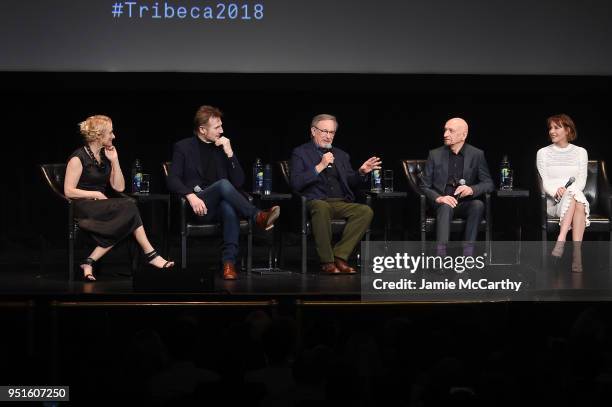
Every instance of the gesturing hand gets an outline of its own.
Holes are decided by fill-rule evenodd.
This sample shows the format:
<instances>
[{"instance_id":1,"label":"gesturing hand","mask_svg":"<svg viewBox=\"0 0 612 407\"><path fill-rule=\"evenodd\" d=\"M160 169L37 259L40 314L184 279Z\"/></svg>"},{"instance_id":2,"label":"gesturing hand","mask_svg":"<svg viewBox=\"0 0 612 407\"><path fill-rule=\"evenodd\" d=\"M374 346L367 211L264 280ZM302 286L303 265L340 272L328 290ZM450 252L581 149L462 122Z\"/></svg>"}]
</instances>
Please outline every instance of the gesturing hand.
<instances>
[{"instance_id":1,"label":"gesturing hand","mask_svg":"<svg viewBox=\"0 0 612 407\"><path fill-rule=\"evenodd\" d=\"M359 169L359 174L364 175L370 173L372 170L377 169L381 169L381 166L382 162L380 158L375 156L372 157L365 161Z\"/></svg>"}]
</instances>

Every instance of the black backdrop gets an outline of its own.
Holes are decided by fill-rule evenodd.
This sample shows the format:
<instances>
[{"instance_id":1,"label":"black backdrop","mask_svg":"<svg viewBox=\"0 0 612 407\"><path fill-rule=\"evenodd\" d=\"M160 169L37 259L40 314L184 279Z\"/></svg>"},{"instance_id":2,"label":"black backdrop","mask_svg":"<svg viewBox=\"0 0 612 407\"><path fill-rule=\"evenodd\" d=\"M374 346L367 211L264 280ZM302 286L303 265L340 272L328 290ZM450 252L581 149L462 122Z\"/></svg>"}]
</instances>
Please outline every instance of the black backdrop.
<instances>
[{"instance_id":1,"label":"black backdrop","mask_svg":"<svg viewBox=\"0 0 612 407\"><path fill-rule=\"evenodd\" d=\"M498 76L456 76L320 74L297 75L245 74L109 73L1 73L0 86L5 102L3 112L4 209L1 213L1 247L5 254L36 247L41 232L60 241L65 238L65 213L43 183L38 167L39 163L62 162L81 142L76 123L93 114L107 114L114 120L116 142L124 174L129 174L131 163L137 157L144 161L145 170L153 175L152 191L164 191L160 162L171 158L172 143L191 134L192 116L201 104L214 104L225 112L224 127L247 174L256 156L267 162L288 158L293 147L307 140L310 118L320 112L335 113L341 125L334 144L350 152L355 167L372 154L381 155L385 167L395 169L397 189L407 190L399 164L401 158L425 158L428 150L441 144L443 123L450 117L461 116L470 124L469 142L485 150L491 171L496 181L499 163L503 154L508 154L516 171L515 185L532 189L531 210L525 216L526 238L538 238L535 190L535 156L537 149L548 144L545 120L550 115L563 112L573 117L579 130L577 144L586 148L591 159L612 160L608 139L612 77Z\"/></svg>"}]
</instances>

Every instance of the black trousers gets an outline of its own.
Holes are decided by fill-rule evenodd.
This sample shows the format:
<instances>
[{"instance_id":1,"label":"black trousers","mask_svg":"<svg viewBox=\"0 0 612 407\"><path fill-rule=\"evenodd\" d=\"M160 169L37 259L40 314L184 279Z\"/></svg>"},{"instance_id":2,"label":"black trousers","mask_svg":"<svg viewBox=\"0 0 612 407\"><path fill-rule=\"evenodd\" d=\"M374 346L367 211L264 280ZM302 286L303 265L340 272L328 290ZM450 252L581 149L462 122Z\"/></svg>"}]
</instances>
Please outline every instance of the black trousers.
<instances>
[{"instance_id":1,"label":"black trousers","mask_svg":"<svg viewBox=\"0 0 612 407\"><path fill-rule=\"evenodd\" d=\"M466 225L464 233L464 241L469 242L475 241L477 237L479 225L483 218L484 214L484 204L480 199L462 200L454 209L446 204L436 204L435 208L436 212L436 230L438 243L446 243L449 241L451 220L455 217L466 219Z\"/></svg>"}]
</instances>

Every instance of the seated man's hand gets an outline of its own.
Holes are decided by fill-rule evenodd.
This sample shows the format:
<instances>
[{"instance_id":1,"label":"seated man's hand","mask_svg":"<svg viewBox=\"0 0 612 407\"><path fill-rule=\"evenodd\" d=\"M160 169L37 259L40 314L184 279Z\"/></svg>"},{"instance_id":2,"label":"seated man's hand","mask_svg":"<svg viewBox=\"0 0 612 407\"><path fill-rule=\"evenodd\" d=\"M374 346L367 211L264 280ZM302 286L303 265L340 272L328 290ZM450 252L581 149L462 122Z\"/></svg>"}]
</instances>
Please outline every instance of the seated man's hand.
<instances>
[{"instance_id":1,"label":"seated man's hand","mask_svg":"<svg viewBox=\"0 0 612 407\"><path fill-rule=\"evenodd\" d=\"M374 157L372 157L365 161L359 169L359 174L364 175L370 173L372 170L377 169L381 169L382 160L378 157L372 156Z\"/></svg>"},{"instance_id":2,"label":"seated man's hand","mask_svg":"<svg viewBox=\"0 0 612 407\"><path fill-rule=\"evenodd\" d=\"M461 185L456 189L454 194L455 196L459 195L462 198L471 195L473 195L473 191L472 188L466 185Z\"/></svg>"},{"instance_id":3,"label":"seated man's hand","mask_svg":"<svg viewBox=\"0 0 612 407\"><path fill-rule=\"evenodd\" d=\"M445 204L450 206L453 208L457 207L458 201L454 197L450 196L446 195L448 196L441 196L437 198L436 198L435 202L441 204Z\"/></svg>"},{"instance_id":4,"label":"seated man's hand","mask_svg":"<svg viewBox=\"0 0 612 407\"><path fill-rule=\"evenodd\" d=\"M207 208L203 200L198 197L198 196L194 194L190 194L186 196L186 197L190 204L194 213L199 216L203 216L207 214Z\"/></svg>"},{"instance_id":5,"label":"seated man's hand","mask_svg":"<svg viewBox=\"0 0 612 407\"><path fill-rule=\"evenodd\" d=\"M328 152L324 154L323 154L320 162L316 167L316 171L319 173L326 169L329 165L334 163L334 158L335 160L333 153L329 152Z\"/></svg>"},{"instance_id":6,"label":"seated man's hand","mask_svg":"<svg viewBox=\"0 0 612 407\"><path fill-rule=\"evenodd\" d=\"M230 158L233 156L233 152L230 141L227 137L223 136L221 136L215 141L215 145L218 146L222 146L223 149L226 155Z\"/></svg>"}]
</instances>

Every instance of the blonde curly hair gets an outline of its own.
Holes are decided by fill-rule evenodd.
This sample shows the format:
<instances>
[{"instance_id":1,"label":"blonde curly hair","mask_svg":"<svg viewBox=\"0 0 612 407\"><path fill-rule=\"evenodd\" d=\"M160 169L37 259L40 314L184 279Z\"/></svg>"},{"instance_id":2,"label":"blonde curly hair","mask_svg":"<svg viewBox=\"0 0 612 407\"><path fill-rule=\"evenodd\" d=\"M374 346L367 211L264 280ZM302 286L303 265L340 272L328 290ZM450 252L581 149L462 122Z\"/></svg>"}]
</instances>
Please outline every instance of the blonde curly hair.
<instances>
[{"instance_id":1,"label":"blonde curly hair","mask_svg":"<svg viewBox=\"0 0 612 407\"><path fill-rule=\"evenodd\" d=\"M92 142L98 140L103 134L104 130L108 129L112 125L112 121L108 116L100 115L89 116L86 120L78 124L80 133L84 138L86 142Z\"/></svg>"}]
</instances>

